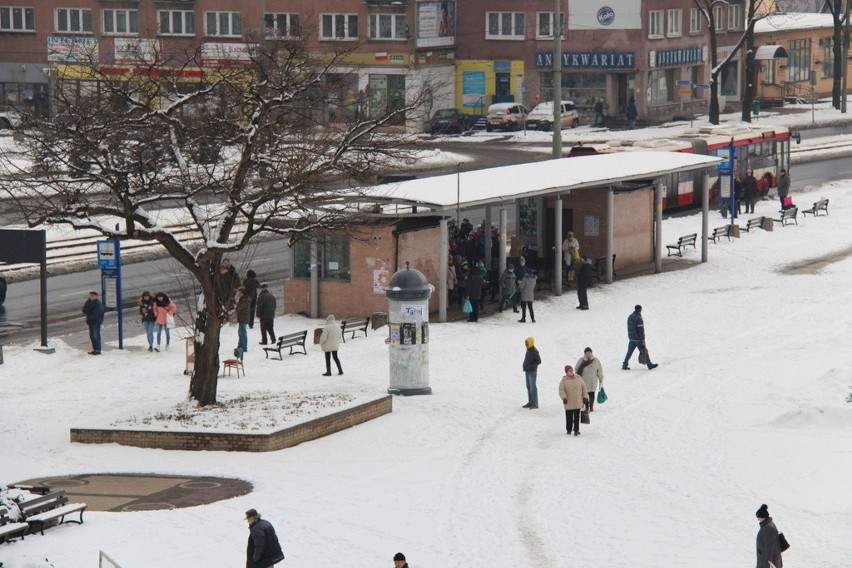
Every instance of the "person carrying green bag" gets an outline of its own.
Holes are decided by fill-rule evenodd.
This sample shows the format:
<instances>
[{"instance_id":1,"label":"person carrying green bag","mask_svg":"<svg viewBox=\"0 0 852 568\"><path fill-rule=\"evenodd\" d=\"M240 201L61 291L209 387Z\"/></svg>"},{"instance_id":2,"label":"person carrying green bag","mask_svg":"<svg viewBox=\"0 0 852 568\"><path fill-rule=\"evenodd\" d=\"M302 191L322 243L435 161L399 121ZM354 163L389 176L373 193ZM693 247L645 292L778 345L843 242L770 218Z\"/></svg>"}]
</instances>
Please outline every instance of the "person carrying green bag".
<instances>
[{"instance_id":1,"label":"person carrying green bag","mask_svg":"<svg viewBox=\"0 0 852 568\"><path fill-rule=\"evenodd\" d=\"M608 398L603 387L604 386L601 386L598 392L597 398L597 402L598 404L602 404L607 401Z\"/></svg>"},{"instance_id":2,"label":"person carrying green bag","mask_svg":"<svg viewBox=\"0 0 852 568\"><path fill-rule=\"evenodd\" d=\"M582 377L585 384L588 395L588 401L586 405L588 411L592 413L595 400L595 394L598 388L602 383L604 377L600 360L594 356L592 349L589 347L584 348L584 356L579 359L576 365L577 373Z\"/></svg>"}]
</instances>

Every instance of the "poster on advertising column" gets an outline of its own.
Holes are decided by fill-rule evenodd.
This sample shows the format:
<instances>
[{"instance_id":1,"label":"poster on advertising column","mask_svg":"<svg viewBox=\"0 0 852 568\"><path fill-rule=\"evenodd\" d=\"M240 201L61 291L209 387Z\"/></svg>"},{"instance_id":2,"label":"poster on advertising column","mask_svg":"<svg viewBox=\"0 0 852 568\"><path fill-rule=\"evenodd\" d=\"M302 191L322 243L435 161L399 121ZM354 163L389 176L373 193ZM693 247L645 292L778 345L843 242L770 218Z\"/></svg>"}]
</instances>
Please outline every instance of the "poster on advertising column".
<instances>
[{"instance_id":1,"label":"poster on advertising column","mask_svg":"<svg viewBox=\"0 0 852 568\"><path fill-rule=\"evenodd\" d=\"M415 15L416 33L416 47L452 47L455 43L456 0L425 0L417 2Z\"/></svg>"}]
</instances>

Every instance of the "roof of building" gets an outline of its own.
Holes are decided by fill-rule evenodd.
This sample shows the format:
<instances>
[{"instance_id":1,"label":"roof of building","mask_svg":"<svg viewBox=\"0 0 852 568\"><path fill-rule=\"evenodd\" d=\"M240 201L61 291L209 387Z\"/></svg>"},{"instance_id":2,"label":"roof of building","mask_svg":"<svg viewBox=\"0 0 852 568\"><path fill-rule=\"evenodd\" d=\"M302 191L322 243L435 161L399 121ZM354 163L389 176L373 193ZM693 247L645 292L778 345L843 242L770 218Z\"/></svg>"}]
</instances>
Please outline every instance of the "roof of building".
<instances>
[{"instance_id":1,"label":"roof of building","mask_svg":"<svg viewBox=\"0 0 852 568\"><path fill-rule=\"evenodd\" d=\"M833 17L831 14L813 13L788 13L771 15L759 20L755 23L754 32L760 34L785 32L793 30L833 28Z\"/></svg>"},{"instance_id":2,"label":"roof of building","mask_svg":"<svg viewBox=\"0 0 852 568\"><path fill-rule=\"evenodd\" d=\"M362 188L359 193L367 195L369 199L395 205L398 213L400 203L438 210L473 207L511 201L518 198L560 194L568 191L603 187L639 180L654 179L671 173L704 169L718 163L721 159L711 156L672 152L646 151L642 152L605 154L574 158L567 158L485 169Z\"/></svg>"}]
</instances>

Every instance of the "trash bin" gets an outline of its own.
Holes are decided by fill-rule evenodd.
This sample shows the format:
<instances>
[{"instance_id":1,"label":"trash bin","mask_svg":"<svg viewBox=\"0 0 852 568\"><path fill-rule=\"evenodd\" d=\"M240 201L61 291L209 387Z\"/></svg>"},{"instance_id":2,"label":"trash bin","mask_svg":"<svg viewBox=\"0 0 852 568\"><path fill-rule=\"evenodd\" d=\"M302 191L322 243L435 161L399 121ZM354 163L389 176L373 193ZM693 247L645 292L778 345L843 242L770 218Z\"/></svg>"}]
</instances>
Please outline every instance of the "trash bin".
<instances>
[{"instance_id":1,"label":"trash bin","mask_svg":"<svg viewBox=\"0 0 852 568\"><path fill-rule=\"evenodd\" d=\"M753 99L752 104L752 113L753 117L757 117L759 115L761 106L761 101L758 99Z\"/></svg>"}]
</instances>

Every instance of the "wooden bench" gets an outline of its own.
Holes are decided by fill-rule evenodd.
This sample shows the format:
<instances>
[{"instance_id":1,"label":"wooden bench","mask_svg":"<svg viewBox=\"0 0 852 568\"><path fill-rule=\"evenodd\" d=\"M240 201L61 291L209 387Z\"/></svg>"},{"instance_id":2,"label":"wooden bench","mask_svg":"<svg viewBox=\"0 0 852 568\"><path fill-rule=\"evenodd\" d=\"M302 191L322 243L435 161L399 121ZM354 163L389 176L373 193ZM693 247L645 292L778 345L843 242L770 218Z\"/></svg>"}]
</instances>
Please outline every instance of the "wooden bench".
<instances>
[{"instance_id":1,"label":"wooden bench","mask_svg":"<svg viewBox=\"0 0 852 568\"><path fill-rule=\"evenodd\" d=\"M793 223L798 224L797 221L798 207L790 207L792 208L785 209L781 211L781 218L772 220L775 222L781 223L782 227L783 227L792 222Z\"/></svg>"},{"instance_id":2,"label":"wooden bench","mask_svg":"<svg viewBox=\"0 0 852 568\"><path fill-rule=\"evenodd\" d=\"M345 343L345 333L351 333L351 338L354 339L357 332L363 332L366 338L367 334L367 330L370 322L370 315L364 318L350 319L343 320L341 325L343 342Z\"/></svg>"},{"instance_id":3,"label":"wooden bench","mask_svg":"<svg viewBox=\"0 0 852 568\"><path fill-rule=\"evenodd\" d=\"M279 337L275 345L271 347L263 347L267 359L270 353L277 353L279 360L283 360L282 351L283 348L290 348L289 355L294 354L294 348L302 348L302 354L307 354L305 346L306 337L308 332L306 329L302 331L288 334L280 336Z\"/></svg>"},{"instance_id":4,"label":"wooden bench","mask_svg":"<svg viewBox=\"0 0 852 568\"><path fill-rule=\"evenodd\" d=\"M11 542L12 538L11 537L16 534L23 539L25 534L29 527L29 524L25 522L14 522L8 515L8 509L0 507L0 543L7 542Z\"/></svg>"},{"instance_id":5,"label":"wooden bench","mask_svg":"<svg viewBox=\"0 0 852 568\"><path fill-rule=\"evenodd\" d=\"M731 240L731 229L732 225L728 224L723 226L713 229L712 235L708 236L708 240L711 240L715 243L722 238L726 236L729 241Z\"/></svg>"},{"instance_id":6,"label":"wooden bench","mask_svg":"<svg viewBox=\"0 0 852 568\"><path fill-rule=\"evenodd\" d=\"M742 230L749 233L753 229L762 228L765 219L764 215L760 217L756 217L748 220L745 226Z\"/></svg>"},{"instance_id":7,"label":"wooden bench","mask_svg":"<svg viewBox=\"0 0 852 568\"><path fill-rule=\"evenodd\" d=\"M822 211L828 216L828 209L829 199L822 199L813 203L813 205L810 209L806 209L802 210L803 215L810 214L814 216L819 216L819 212Z\"/></svg>"},{"instance_id":8,"label":"wooden bench","mask_svg":"<svg viewBox=\"0 0 852 568\"><path fill-rule=\"evenodd\" d=\"M596 280L603 280L606 276L606 257L595 258L594 265L594 276ZM617 276L615 268L616 258L616 254L612 254L612 273L614 279Z\"/></svg>"},{"instance_id":9,"label":"wooden bench","mask_svg":"<svg viewBox=\"0 0 852 568\"><path fill-rule=\"evenodd\" d=\"M676 244L666 245L667 251L667 256L675 255L682 257L682 252L688 245L696 249L697 232L692 234L679 237Z\"/></svg>"},{"instance_id":10,"label":"wooden bench","mask_svg":"<svg viewBox=\"0 0 852 568\"><path fill-rule=\"evenodd\" d=\"M68 522L83 524L83 513L88 505L81 503L69 503L65 491L58 491L18 504L21 512L29 526L31 532L39 531L43 536L45 527L49 522L56 521L60 524ZM79 521L65 519L66 516L79 512Z\"/></svg>"}]
</instances>

